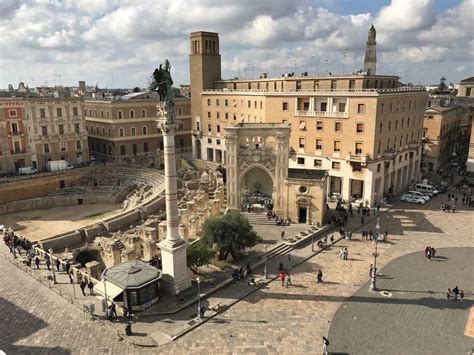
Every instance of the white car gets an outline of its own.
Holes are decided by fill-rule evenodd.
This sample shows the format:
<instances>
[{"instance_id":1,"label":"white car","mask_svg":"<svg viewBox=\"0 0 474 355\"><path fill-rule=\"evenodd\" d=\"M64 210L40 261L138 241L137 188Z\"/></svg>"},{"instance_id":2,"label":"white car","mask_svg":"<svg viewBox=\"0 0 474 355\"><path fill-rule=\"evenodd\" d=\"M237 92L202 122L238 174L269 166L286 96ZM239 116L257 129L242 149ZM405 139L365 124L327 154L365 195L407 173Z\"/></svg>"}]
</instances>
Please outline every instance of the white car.
<instances>
[{"instance_id":1,"label":"white car","mask_svg":"<svg viewBox=\"0 0 474 355\"><path fill-rule=\"evenodd\" d=\"M429 201L430 200L430 196L421 192L417 191L409 191L407 194L411 195L416 196L425 200L425 201Z\"/></svg>"},{"instance_id":2,"label":"white car","mask_svg":"<svg viewBox=\"0 0 474 355\"><path fill-rule=\"evenodd\" d=\"M426 200L417 196L416 196L409 194L405 194L401 196L401 201L423 205L426 203Z\"/></svg>"}]
</instances>

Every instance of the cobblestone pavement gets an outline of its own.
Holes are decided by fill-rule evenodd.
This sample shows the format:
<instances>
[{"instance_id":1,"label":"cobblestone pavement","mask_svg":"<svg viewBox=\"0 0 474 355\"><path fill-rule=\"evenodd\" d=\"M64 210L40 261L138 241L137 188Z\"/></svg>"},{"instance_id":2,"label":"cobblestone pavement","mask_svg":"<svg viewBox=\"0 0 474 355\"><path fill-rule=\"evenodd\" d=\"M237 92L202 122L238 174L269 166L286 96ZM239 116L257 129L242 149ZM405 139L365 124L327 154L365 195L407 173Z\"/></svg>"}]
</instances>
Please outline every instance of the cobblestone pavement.
<instances>
[{"instance_id":1,"label":"cobblestone pavement","mask_svg":"<svg viewBox=\"0 0 474 355\"><path fill-rule=\"evenodd\" d=\"M333 318L329 334L331 352L357 354L450 354L468 354L474 345L474 338L464 336L470 309L474 304L472 292L462 301L446 300L446 290L458 285L460 289L471 292L474 284L474 269L473 262L474 248L445 248L437 250L437 257L428 262L421 251L403 256L391 262L380 271L382 275L378 279L377 285L380 292L389 292L388 296L368 291L368 284L364 285L340 307Z\"/></svg>"},{"instance_id":2,"label":"cobblestone pavement","mask_svg":"<svg viewBox=\"0 0 474 355\"><path fill-rule=\"evenodd\" d=\"M253 293L228 310L192 332L172 343L166 345L164 349L178 351L184 348L200 353L222 354L227 352L248 353L313 353L321 351L321 337L327 336L333 315L346 299L368 281L368 269L372 259L373 247L371 242L362 240L360 233L354 233L354 240L350 242L344 241L328 251L320 254L292 270L292 281L295 286L283 287L279 281L271 282L267 288ZM472 235L474 210L464 210L448 214L439 211L439 205L446 197L440 195L421 208L410 204L402 204L380 218L381 231L389 231L389 243L379 243L378 251L379 255L378 262L379 270L390 261L409 253L423 250L428 244L438 249L444 247L474 247ZM415 302L420 304L420 322L419 326L423 326L423 311L426 294L414 294ZM318 286L314 281L315 274L320 267L323 271L325 283ZM339 259L338 250L343 247L348 247L350 259L346 261ZM431 319L425 322L425 326L432 328L443 326L443 320ZM468 300L472 300L473 283L465 283L465 291L469 293ZM384 354L397 353L397 348L385 348ZM373 221L366 229L376 228ZM466 274L467 279L469 270L465 269L461 272ZM443 351L436 351L431 354L443 354ZM449 282L447 287L454 287ZM299 254L295 250L294 257ZM423 351L423 343L419 349Z\"/></svg>"},{"instance_id":3,"label":"cobblestone pavement","mask_svg":"<svg viewBox=\"0 0 474 355\"><path fill-rule=\"evenodd\" d=\"M0 348L15 353L24 348L26 353L38 352L95 354L106 353L116 354L137 352L194 353L218 354L233 353L318 353L321 349L321 337L328 334L330 322L338 308L368 280L367 272L372 258L373 247L370 242L361 240L360 233L354 233L352 242L342 241L332 248L321 253L291 270L293 285L288 288L282 287L279 281L272 282L264 289L257 290L229 309L177 340L162 347L150 350L133 348L119 341L111 329L85 319L83 313L37 282L0 258L0 266L4 272L0 275L1 294L0 314L6 315L7 322L0 323L0 334L8 334L1 337ZM446 198L440 195L422 207L403 204L379 218L382 229L389 231L389 243L379 243L379 270L390 261L409 253L422 250L429 244L438 249L444 247L474 247L472 232L474 211L461 210L450 214L439 212L439 203ZM293 266L307 254L310 246L292 251ZM348 246L349 260L345 261L338 258L338 249ZM313 281L318 268L324 272L324 284L318 285ZM357 226L357 216L350 223ZM373 221L366 229L375 228ZM286 266L290 262L283 256ZM271 269L269 273L274 275L276 270ZM465 291L474 291L467 286Z\"/></svg>"},{"instance_id":4,"label":"cobblestone pavement","mask_svg":"<svg viewBox=\"0 0 474 355\"><path fill-rule=\"evenodd\" d=\"M11 264L0 254L0 267L2 271L0 275L0 312L1 316L0 327L0 349L9 354L120 354L138 351L118 339L115 331L97 321L92 322L77 308L72 305L24 272Z\"/></svg>"}]
</instances>

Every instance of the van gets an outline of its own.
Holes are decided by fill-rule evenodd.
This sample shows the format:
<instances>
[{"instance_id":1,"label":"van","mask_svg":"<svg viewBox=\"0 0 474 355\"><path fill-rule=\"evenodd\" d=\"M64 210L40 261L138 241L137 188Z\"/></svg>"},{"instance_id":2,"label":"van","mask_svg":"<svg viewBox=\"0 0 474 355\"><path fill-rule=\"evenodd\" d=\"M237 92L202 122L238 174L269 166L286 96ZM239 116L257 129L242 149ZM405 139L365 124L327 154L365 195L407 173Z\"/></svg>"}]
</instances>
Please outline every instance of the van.
<instances>
[{"instance_id":1,"label":"van","mask_svg":"<svg viewBox=\"0 0 474 355\"><path fill-rule=\"evenodd\" d=\"M38 169L31 167L21 167L23 168L19 168L19 173L20 175L24 175L37 174L38 173Z\"/></svg>"},{"instance_id":2,"label":"van","mask_svg":"<svg viewBox=\"0 0 474 355\"><path fill-rule=\"evenodd\" d=\"M427 184L422 183L418 183L415 188L415 190L420 192L429 196L433 196L435 191L434 186Z\"/></svg>"}]
</instances>

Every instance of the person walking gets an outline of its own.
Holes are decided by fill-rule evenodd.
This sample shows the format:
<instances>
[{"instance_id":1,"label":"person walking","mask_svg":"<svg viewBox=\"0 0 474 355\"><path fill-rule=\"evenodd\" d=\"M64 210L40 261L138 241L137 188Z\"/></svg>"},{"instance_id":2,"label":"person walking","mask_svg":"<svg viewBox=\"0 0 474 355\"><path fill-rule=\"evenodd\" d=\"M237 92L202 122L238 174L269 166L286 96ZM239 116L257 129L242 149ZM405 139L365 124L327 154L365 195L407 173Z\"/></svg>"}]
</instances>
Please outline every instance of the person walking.
<instances>
[{"instance_id":1,"label":"person walking","mask_svg":"<svg viewBox=\"0 0 474 355\"><path fill-rule=\"evenodd\" d=\"M48 271L50 271L51 262L49 257L47 260L46 258L46 263L45 261Z\"/></svg>"},{"instance_id":2,"label":"person walking","mask_svg":"<svg viewBox=\"0 0 474 355\"><path fill-rule=\"evenodd\" d=\"M83 296L86 296L85 291L86 286L87 286L84 280L82 280L80 284L80 288L82 292Z\"/></svg>"},{"instance_id":3,"label":"person walking","mask_svg":"<svg viewBox=\"0 0 474 355\"><path fill-rule=\"evenodd\" d=\"M37 269L39 269L40 261L39 257L37 255L35 258L35 264Z\"/></svg>"},{"instance_id":4,"label":"person walking","mask_svg":"<svg viewBox=\"0 0 474 355\"><path fill-rule=\"evenodd\" d=\"M460 292L460 297L461 303L463 301L464 297L464 292L462 289Z\"/></svg>"},{"instance_id":5,"label":"person walking","mask_svg":"<svg viewBox=\"0 0 474 355\"><path fill-rule=\"evenodd\" d=\"M94 282L93 284L92 280L90 280L88 286L90 294L90 295L94 295L93 289L94 287Z\"/></svg>"},{"instance_id":6,"label":"person walking","mask_svg":"<svg viewBox=\"0 0 474 355\"><path fill-rule=\"evenodd\" d=\"M346 248L344 248L343 253L343 260L348 260L348 249Z\"/></svg>"},{"instance_id":7,"label":"person walking","mask_svg":"<svg viewBox=\"0 0 474 355\"><path fill-rule=\"evenodd\" d=\"M328 350L329 342L327 338L323 336L322 338L323 346L323 355L327 355L328 354Z\"/></svg>"},{"instance_id":8,"label":"person walking","mask_svg":"<svg viewBox=\"0 0 474 355\"><path fill-rule=\"evenodd\" d=\"M286 275L284 271L281 271L279 275L280 279L281 279L281 283L282 287L285 285L285 281Z\"/></svg>"},{"instance_id":9,"label":"person walking","mask_svg":"<svg viewBox=\"0 0 474 355\"><path fill-rule=\"evenodd\" d=\"M69 273L71 266L70 262L68 261L70 260L68 260L65 265L65 269L66 273Z\"/></svg>"},{"instance_id":10,"label":"person walking","mask_svg":"<svg viewBox=\"0 0 474 355\"><path fill-rule=\"evenodd\" d=\"M281 233L281 240L284 240L285 238L285 233L284 229Z\"/></svg>"},{"instance_id":11,"label":"person walking","mask_svg":"<svg viewBox=\"0 0 474 355\"><path fill-rule=\"evenodd\" d=\"M289 273L287 273L286 280L286 288L288 288L288 286L292 286L291 277Z\"/></svg>"},{"instance_id":12,"label":"person walking","mask_svg":"<svg viewBox=\"0 0 474 355\"><path fill-rule=\"evenodd\" d=\"M205 306L203 305L201 305L199 309L200 319L203 319L205 315Z\"/></svg>"},{"instance_id":13,"label":"person walking","mask_svg":"<svg viewBox=\"0 0 474 355\"><path fill-rule=\"evenodd\" d=\"M323 274L321 270L319 269L317 273L317 283L319 284L323 282L322 277L323 279Z\"/></svg>"},{"instance_id":14,"label":"person walking","mask_svg":"<svg viewBox=\"0 0 474 355\"><path fill-rule=\"evenodd\" d=\"M60 270L60 263L61 265L59 258L57 258L56 261L56 268L59 273Z\"/></svg>"},{"instance_id":15,"label":"person walking","mask_svg":"<svg viewBox=\"0 0 474 355\"><path fill-rule=\"evenodd\" d=\"M457 300L459 293L459 289L457 285L452 291L452 292L454 295L454 299Z\"/></svg>"},{"instance_id":16,"label":"person walking","mask_svg":"<svg viewBox=\"0 0 474 355\"><path fill-rule=\"evenodd\" d=\"M369 277L372 277L374 268L373 269L373 264L370 264L369 271Z\"/></svg>"},{"instance_id":17,"label":"person walking","mask_svg":"<svg viewBox=\"0 0 474 355\"><path fill-rule=\"evenodd\" d=\"M71 284L75 283L74 282L73 277L73 271L72 268L68 274L69 279Z\"/></svg>"}]
</instances>

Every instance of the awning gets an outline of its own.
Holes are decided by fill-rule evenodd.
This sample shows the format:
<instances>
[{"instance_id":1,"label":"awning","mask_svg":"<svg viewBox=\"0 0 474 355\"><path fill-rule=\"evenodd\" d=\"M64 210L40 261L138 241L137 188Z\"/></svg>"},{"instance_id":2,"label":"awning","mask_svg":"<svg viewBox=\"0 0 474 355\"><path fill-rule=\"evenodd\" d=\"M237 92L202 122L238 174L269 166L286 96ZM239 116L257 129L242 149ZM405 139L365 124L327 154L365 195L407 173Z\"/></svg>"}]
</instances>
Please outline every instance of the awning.
<instances>
[{"instance_id":1,"label":"awning","mask_svg":"<svg viewBox=\"0 0 474 355\"><path fill-rule=\"evenodd\" d=\"M105 294L107 294L107 296L108 300L113 301L115 297L116 297L124 291L123 289L109 282L102 280L100 281L94 286L94 290L105 298Z\"/></svg>"}]
</instances>

